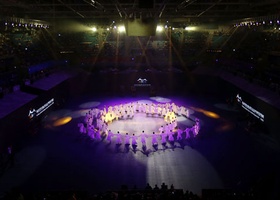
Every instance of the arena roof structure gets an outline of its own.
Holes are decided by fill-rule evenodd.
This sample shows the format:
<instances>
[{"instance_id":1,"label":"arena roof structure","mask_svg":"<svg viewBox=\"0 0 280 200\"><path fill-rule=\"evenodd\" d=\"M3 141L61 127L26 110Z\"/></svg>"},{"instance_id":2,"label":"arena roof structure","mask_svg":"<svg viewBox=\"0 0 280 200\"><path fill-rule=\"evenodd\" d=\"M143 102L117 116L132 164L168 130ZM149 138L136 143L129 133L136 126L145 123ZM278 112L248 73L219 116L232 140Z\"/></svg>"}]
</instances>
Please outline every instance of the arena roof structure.
<instances>
[{"instance_id":1,"label":"arena roof structure","mask_svg":"<svg viewBox=\"0 0 280 200\"><path fill-rule=\"evenodd\" d=\"M113 20L117 21L132 18L152 18L165 21L167 20L171 23L183 25L190 23L227 23L236 20L241 20L245 18L254 18L278 15L280 6L279 0L194 0L97 0L35 0L0 0L0 12L3 17L15 17L42 20L49 22L61 19L71 19L82 20L86 22L93 21L102 23L105 25Z\"/></svg>"}]
</instances>

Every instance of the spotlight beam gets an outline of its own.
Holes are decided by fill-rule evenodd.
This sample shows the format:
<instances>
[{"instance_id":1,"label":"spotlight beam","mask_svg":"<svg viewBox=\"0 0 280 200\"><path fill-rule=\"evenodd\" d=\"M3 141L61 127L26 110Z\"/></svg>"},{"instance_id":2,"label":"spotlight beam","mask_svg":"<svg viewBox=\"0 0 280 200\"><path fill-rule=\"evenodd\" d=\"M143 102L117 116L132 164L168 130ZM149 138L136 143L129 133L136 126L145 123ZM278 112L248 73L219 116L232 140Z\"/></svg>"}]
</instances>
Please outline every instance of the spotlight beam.
<instances>
[{"instance_id":1,"label":"spotlight beam","mask_svg":"<svg viewBox=\"0 0 280 200\"><path fill-rule=\"evenodd\" d=\"M121 5L118 1L119 0L113 0L114 3L119 15L120 15L121 19L123 17L122 12L126 15L124 16L127 17L128 16L124 9L123 9Z\"/></svg>"},{"instance_id":2,"label":"spotlight beam","mask_svg":"<svg viewBox=\"0 0 280 200\"><path fill-rule=\"evenodd\" d=\"M142 51L142 55L144 55L144 59L145 58L147 63L149 64L147 65L151 67L150 61L146 54L146 50L148 46L149 41L151 40L151 36L150 35L149 39L146 44L144 48L139 38L138 36L137 39L137 40L139 44Z\"/></svg>"},{"instance_id":3,"label":"spotlight beam","mask_svg":"<svg viewBox=\"0 0 280 200\"><path fill-rule=\"evenodd\" d=\"M190 1L192 0L185 0L179 4L176 9L176 11L181 10L179 9L183 9L195 2L197 1L195 0Z\"/></svg>"},{"instance_id":4,"label":"spotlight beam","mask_svg":"<svg viewBox=\"0 0 280 200\"><path fill-rule=\"evenodd\" d=\"M86 17L71 7L60 0L57 1L59 2L69 9L73 11L73 12L77 14L83 18L84 18Z\"/></svg>"},{"instance_id":5,"label":"spotlight beam","mask_svg":"<svg viewBox=\"0 0 280 200\"><path fill-rule=\"evenodd\" d=\"M95 8L101 10L105 11L104 5L103 7L99 2L92 0L90 1L92 2L89 2L85 0L82 0L85 2L89 4Z\"/></svg>"},{"instance_id":6,"label":"spotlight beam","mask_svg":"<svg viewBox=\"0 0 280 200\"><path fill-rule=\"evenodd\" d=\"M166 5L168 1L169 0L166 0L162 3L158 17L161 18L162 15L164 10L165 10Z\"/></svg>"},{"instance_id":7,"label":"spotlight beam","mask_svg":"<svg viewBox=\"0 0 280 200\"><path fill-rule=\"evenodd\" d=\"M213 4L209 7L203 11L199 14L198 15L197 17L199 17L212 8L221 2L221 0L217 1L217 2Z\"/></svg>"}]
</instances>

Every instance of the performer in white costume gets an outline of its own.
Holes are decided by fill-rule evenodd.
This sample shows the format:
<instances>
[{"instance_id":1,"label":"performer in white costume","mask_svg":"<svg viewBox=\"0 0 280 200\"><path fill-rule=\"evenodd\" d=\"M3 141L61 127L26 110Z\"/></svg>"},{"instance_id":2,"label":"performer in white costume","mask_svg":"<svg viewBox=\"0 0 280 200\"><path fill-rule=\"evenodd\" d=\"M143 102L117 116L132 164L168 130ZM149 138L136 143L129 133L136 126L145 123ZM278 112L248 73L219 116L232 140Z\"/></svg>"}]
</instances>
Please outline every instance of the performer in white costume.
<instances>
[{"instance_id":1,"label":"performer in white costume","mask_svg":"<svg viewBox=\"0 0 280 200\"><path fill-rule=\"evenodd\" d=\"M135 146L137 145L137 135L136 137L134 133L132 136L132 145Z\"/></svg>"},{"instance_id":2,"label":"performer in white costume","mask_svg":"<svg viewBox=\"0 0 280 200\"><path fill-rule=\"evenodd\" d=\"M83 134L86 133L86 129L83 123L78 123L79 131L82 135Z\"/></svg>"},{"instance_id":3,"label":"performer in white costume","mask_svg":"<svg viewBox=\"0 0 280 200\"><path fill-rule=\"evenodd\" d=\"M111 142L111 140L114 134L113 133L111 130L109 130L107 136L107 140L110 144Z\"/></svg>"},{"instance_id":4,"label":"performer in white costume","mask_svg":"<svg viewBox=\"0 0 280 200\"><path fill-rule=\"evenodd\" d=\"M164 132L167 134L170 132L169 125L170 124L166 124L164 128Z\"/></svg>"},{"instance_id":5,"label":"performer in white costume","mask_svg":"<svg viewBox=\"0 0 280 200\"><path fill-rule=\"evenodd\" d=\"M174 134L171 129L168 135L168 140L172 142L174 141L173 133Z\"/></svg>"},{"instance_id":6,"label":"performer in white costume","mask_svg":"<svg viewBox=\"0 0 280 200\"><path fill-rule=\"evenodd\" d=\"M142 145L145 146L146 146L146 138L147 136L143 130L141 134L141 136L140 134Z\"/></svg>"},{"instance_id":7,"label":"performer in white costume","mask_svg":"<svg viewBox=\"0 0 280 200\"><path fill-rule=\"evenodd\" d=\"M119 134L119 130L116 135L117 136L116 143L119 145L123 144L122 143L122 138L120 137L122 137L120 133Z\"/></svg>"},{"instance_id":8,"label":"performer in white costume","mask_svg":"<svg viewBox=\"0 0 280 200\"><path fill-rule=\"evenodd\" d=\"M190 137L190 133L191 129L187 127L185 130L186 136L185 134L185 139L189 139Z\"/></svg>"},{"instance_id":9,"label":"performer in white costume","mask_svg":"<svg viewBox=\"0 0 280 200\"><path fill-rule=\"evenodd\" d=\"M165 107L163 107L161 115L164 117L165 117L167 112Z\"/></svg>"},{"instance_id":10,"label":"performer in white costume","mask_svg":"<svg viewBox=\"0 0 280 200\"><path fill-rule=\"evenodd\" d=\"M194 132L194 136L197 136L200 130L200 126L199 119L197 118L195 119Z\"/></svg>"},{"instance_id":11,"label":"performer in white costume","mask_svg":"<svg viewBox=\"0 0 280 200\"><path fill-rule=\"evenodd\" d=\"M89 124L88 129L87 133L88 131L88 136L92 139L96 138L95 137L94 130L94 126L90 125Z\"/></svg>"},{"instance_id":12,"label":"performer in white costume","mask_svg":"<svg viewBox=\"0 0 280 200\"><path fill-rule=\"evenodd\" d=\"M164 144L166 143L166 139L167 135L164 131L162 131L161 136L161 143Z\"/></svg>"},{"instance_id":13,"label":"performer in white costume","mask_svg":"<svg viewBox=\"0 0 280 200\"><path fill-rule=\"evenodd\" d=\"M129 137L128 133L126 133L125 138L125 144L128 145L130 144L130 135Z\"/></svg>"},{"instance_id":14,"label":"performer in white costume","mask_svg":"<svg viewBox=\"0 0 280 200\"><path fill-rule=\"evenodd\" d=\"M153 132L152 137L152 145L157 145L158 144L157 139L158 136L154 133L156 132Z\"/></svg>"},{"instance_id":15,"label":"performer in white costume","mask_svg":"<svg viewBox=\"0 0 280 200\"><path fill-rule=\"evenodd\" d=\"M178 142L180 140L182 140L182 136L183 130L179 127L178 126L177 133L177 138Z\"/></svg>"},{"instance_id":16,"label":"performer in white costume","mask_svg":"<svg viewBox=\"0 0 280 200\"><path fill-rule=\"evenodd\" d=\"M164 130L163 126L162 125L159 129L159 133L161 134Z\"/></svg>"},{"instance_id":17,"label":"performer in white costume","mask_svg":"<svg viewBox=\"0 0 280 200\"><path fill-rule=\"evenodd\" d=\"M107 133L108 127L107 123L105 122L103 122L100 132L101 132L101 134Z\"/></svg>"},{"instance_id":18,"label":"performer in white costume","mask_svg":"<svg viewBox=\"0 0 280 200\"><path fill-rule=\"evenodd\" d=\"M101 140L101 133L99 129L97 129L95 133L95 137L97 140Z\"/></svg>"}]
</instances>

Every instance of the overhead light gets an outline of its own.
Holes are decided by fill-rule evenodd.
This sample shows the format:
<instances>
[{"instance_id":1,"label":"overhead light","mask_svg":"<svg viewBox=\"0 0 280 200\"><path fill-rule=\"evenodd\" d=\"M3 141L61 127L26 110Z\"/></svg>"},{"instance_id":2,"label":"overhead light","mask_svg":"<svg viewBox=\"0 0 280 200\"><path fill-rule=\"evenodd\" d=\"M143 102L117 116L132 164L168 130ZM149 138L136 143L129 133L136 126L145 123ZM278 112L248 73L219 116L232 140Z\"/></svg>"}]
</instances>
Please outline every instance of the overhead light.
<instances>
[{"instance_id":1,"label":"overhead light","mask_svg":"<svg viewBox=\"0 0 280 200\"><path fill-rule=\"evenodd\" d=\"M156 29L157 32L162 32L164 28L162 27L164 26L158 25Z\"/></svg>"},{"instance_id":2,"label":"overhead light","mask_svg":"<svg viewBox=\"0 0 280 200\"><path fill-rule=\"evenodd\" d=\"M120 33L125 32L125 27L123 26L118 26L118 30Z\"/></svg>"},{"instance_id":3,"label":"overhead light","mask_svg":"<svg viewBox=\"0 0 280 200\"><path fill-rule=\"evenodd\" d=\"M196 27L190 26L186 27L185 26L185 30L189 31L193 31L196 30Z\"/></svg>"}]
</instances>

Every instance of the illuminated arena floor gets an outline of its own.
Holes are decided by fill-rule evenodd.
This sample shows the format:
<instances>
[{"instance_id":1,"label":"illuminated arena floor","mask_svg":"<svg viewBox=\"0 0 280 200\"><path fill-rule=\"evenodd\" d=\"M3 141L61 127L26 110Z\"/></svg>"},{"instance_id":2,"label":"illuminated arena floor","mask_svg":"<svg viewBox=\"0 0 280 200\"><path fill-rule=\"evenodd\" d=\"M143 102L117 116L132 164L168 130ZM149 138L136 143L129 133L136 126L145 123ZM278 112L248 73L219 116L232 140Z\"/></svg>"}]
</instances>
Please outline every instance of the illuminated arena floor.
<instances>
[{"instance_id":1,"label":"illuminated arena floor","mask_svg":"<svg viewBox=\"0 0 280 200\"><path fill-rule=\"evenodd\" d=\"M6 171L0 181L1 192L6 191L18 185L23 191L68 190L86 190L93 193L103 191L118 189L124 184L131 188L135 185L139 188L144 188L146 183L161 185L164 181L168 186L172 184L177 188L188 190L200 195L203 189L218 189L229 188L246 190L266 186L265 190L272 190L279 177L279 147L278 143L265 134L254 134L246 131L242 122L238 121L239 111L234 107L230 107L218 98L210 98L192 96L180 96L157 97L151 98L147 96L127 97L113 97L109 98L88 96L74 99L62 108L51 112L45 118L42 125L37 134L31 136L20 142L21 147L15 158L15 165ZM182 105L190 109L190 118L178 117L178 125L182 127L191 127L195 118L199 118L201 123L201 130L198 137L164 145L160 144L156 148L151 145L151 138L147 138L147 147L143 148L139 138L137 148L128 147L123 144L119 146L115 144L115 137L111 143L105 140L96 141L80 134L77 124L83 120L85 112L94 107L102 108L107 106L134 101L140 101L148 103L167 102L173 102L178 105ZM147 133L158 130L159 126L165 123L162 118L148 117L143 113L135 115L133 119L115 121L108 125L114 132L118 131L132 133L140 133L143 129Z\"/></svg>"}]
</instances>

